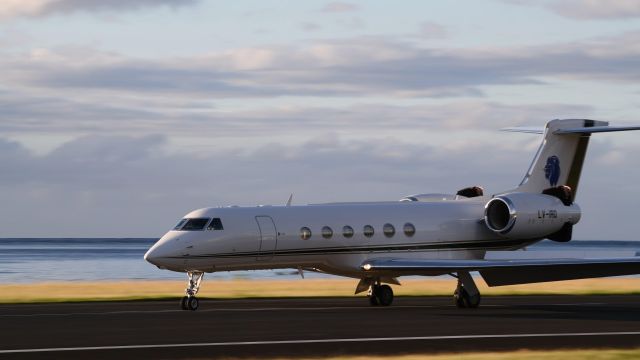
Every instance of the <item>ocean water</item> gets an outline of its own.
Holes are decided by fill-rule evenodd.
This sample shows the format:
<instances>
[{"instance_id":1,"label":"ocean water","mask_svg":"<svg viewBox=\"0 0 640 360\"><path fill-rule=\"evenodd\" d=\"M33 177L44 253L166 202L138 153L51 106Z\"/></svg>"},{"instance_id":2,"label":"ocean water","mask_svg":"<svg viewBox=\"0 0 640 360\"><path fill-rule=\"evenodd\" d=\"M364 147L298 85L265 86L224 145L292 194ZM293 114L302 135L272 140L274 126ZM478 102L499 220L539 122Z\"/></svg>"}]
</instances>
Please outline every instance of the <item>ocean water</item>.
<instances>
[{"instance_id":1,"label":"ocean water","mask_svg":"<svg viewBox=\"0 0 640 360\"><path fill-rule=\"evenodd\" d=\"M184 274L159 269L143 260L143 255L157 239L148 238L24 238L0 238L0 283L18 283L48 281L72 281L113 280L130 279L187 280ZM566 257L577 254L581 257L622 257L640 255L640 241L585 241L575 240L568 243L557 243L545 240L529 247L524 251L511 252L507 255L515 258ZM219 278L272 278L285 279L299 276L295 270L279 270L277 271L256 271L222 272L207 276ZM305 273L305 277L326 277L321 274ZM502 252L492 258L504 258Z\"/></svg>"},{"instance_id":2,"label":"ocean water","mask_svg":"<svg viewBox=\"0 0 640 360\"><path fill-rule=\"evenodd\" d=\"M144 254L158 240L154 238L0 238L0 283L20 283L54 281L131 280L187 280L186 274L159 269L143 259ZM222 272L212 275L218 278L288 278L300 277L296 270L277 270L273 271L250 271ZM305 273L305 277L326 277L327 275Z\"/></svg>"}]
</instances>

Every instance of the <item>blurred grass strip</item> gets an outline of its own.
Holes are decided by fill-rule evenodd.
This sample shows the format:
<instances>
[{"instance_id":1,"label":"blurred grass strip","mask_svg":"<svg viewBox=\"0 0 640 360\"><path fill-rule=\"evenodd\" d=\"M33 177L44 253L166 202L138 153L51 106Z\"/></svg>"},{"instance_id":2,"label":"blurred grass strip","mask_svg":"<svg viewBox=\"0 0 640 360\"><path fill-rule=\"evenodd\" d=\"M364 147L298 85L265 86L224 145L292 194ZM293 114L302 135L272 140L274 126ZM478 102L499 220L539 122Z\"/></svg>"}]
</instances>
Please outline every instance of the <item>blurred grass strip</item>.
<instances>
[{"instance_id":1,"label":"blurred grass strip","mask_svg":"<svg viewBox=\"0 0 640 360\"><path fill-rule=\"evenodd\" d=\"M71 301L91 301L178 298L182 295L187 281L105 281L83 282L69 281L62 282L27 283L23 284L0 284L0 303L56 302ZM352 296L357 283L356 279L303 279L281 280L250 280L244 279L220 280L206 276L198 295L204 298L322 297ZM477 280L482 296L501 295L533 295L556 294L581 295L600 294L640 294L640 278L603 278L498 287L492 288L487 287L482 280ZM452 295L456 285L456 279L413 279L402 280L403 286L393 286L396 296Z\"/></svg>"},{"instance_id":2,"label":"blurred grass strip","mask_svg":"<svg viewBox=\"0 0 640 360\"><path fill-rule=\"evenodd\" d=\"M521 360L627 360L640 358L640 349L605 349L603 350L563 350L537 351L523 350L508 352L461 353L451 354L425 355L375 356L356 356L334 357L326 357L322 360L385 360L389 359L400 360L420 360L424 359L435 360L508 360L516 359Z\"/></svg>"}]
</instances>

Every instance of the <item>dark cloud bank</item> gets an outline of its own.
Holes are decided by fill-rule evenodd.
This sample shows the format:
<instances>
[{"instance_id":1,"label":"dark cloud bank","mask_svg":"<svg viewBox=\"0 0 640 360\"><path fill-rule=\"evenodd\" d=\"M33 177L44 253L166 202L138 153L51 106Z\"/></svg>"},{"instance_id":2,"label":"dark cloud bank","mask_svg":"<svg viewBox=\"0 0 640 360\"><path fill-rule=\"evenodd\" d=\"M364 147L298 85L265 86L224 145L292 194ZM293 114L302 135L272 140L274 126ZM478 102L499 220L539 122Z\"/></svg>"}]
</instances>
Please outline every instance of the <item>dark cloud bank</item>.
<instances>
[{"instance_id":1,"label":"dark cloud bank","mask_svg":"<svg viewBox=\"0 0 640 360\"><path fill-rule=\"evenodd\" d=\"M7 206L0 207L0 215L4 236L158 236L187 211L200 207L222 205L283 204L292 191L296 203L333 201L396 200L405 195L423 192L453 192L467 185L483 185L489 192L510 189L519 182L533 154L521 144L480 143L457 149L445 149L427 145L418 146L391 139L381 142L345 142L338 138L312 141L299 146L271 144L249 153L240 149L205 154L171 153L166 152L166 138L157 134L139 137L119 136L87 136L65 143L47 155L36 156L16 142L0 139L0 167L7 170L0 173L0 191ZM619 165L599 161L598 156L617 149L610 143L597 142L591 147L579 198L585 213L585 224L576 230L576 238L589 238L605 233L612 238L629 238L630 234L617 231L613 225L633 220L635 198L621 199L622 209L611 209L607 198L635 193L633 183L610 175ZM640 165L635 154L640 148L623 149L627 180L640 178ZM612 225L605 231L599 226L605 223ZM502 136L515 136L510 134L496 135L496 141ZM521 141L530 142L531 138L523 137Z\"/></svg>"}]
</instances>

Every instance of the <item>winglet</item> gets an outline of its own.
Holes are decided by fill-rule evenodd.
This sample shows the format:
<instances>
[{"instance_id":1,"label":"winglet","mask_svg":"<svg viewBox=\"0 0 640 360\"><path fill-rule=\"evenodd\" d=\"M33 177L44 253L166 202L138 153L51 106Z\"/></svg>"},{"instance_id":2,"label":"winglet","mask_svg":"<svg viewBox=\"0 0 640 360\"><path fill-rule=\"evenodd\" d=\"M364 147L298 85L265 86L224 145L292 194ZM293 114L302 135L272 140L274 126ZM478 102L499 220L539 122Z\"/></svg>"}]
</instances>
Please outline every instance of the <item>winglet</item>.
<instances>
[{"instance_id":1,"label":"winglet","mask_svg":"<svg viewBox=\"0 0 640 360\"><path fill-rule=\"evenodd\" d=\"M291 193L289 198L286 204L286 206L291 206L292 201L293 193Z\"/></svg>"}]
</instances>

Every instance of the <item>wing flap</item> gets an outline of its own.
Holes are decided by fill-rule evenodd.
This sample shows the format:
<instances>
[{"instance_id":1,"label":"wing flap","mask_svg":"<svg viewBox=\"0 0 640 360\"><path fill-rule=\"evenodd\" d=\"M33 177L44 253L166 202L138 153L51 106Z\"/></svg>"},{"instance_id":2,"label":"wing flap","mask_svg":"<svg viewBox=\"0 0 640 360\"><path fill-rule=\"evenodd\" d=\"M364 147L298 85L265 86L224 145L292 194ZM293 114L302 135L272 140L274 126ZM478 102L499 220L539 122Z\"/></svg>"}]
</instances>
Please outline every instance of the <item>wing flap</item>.
<instances>
[{"instance_id":1,"label":"wing flap","mask_svg":"<svg viewBox=\"0 0 640 360\"><path fill-rule=\"evenodd\" d=\"M635 259L631 261L625 258L625 261L607 262L591 262L567 264L552 264L544 266L533 266L517 267L507 271L503 271L496 269L479 270L480 274L489 286L496 286L543 282L569 280L627 275L631 275L640 273L640 260Z\"/></svg>"},{"instance_id":2,"label":"wing flap","mask_svg":"<svg viewBox=\"0 0 640 360\"><path fill-rule=\"evenodd\" d=\"M479 271L482 276L489 286L495 286L565 280L625 275L640 274L640 257L628 258L571 259L530 259L508 260L439 260L417 259L376 259L367 261L360 267L370 273L375 271L405 275L434 275L450 273L461 271Z\"/></svg>"}]
</instances>

